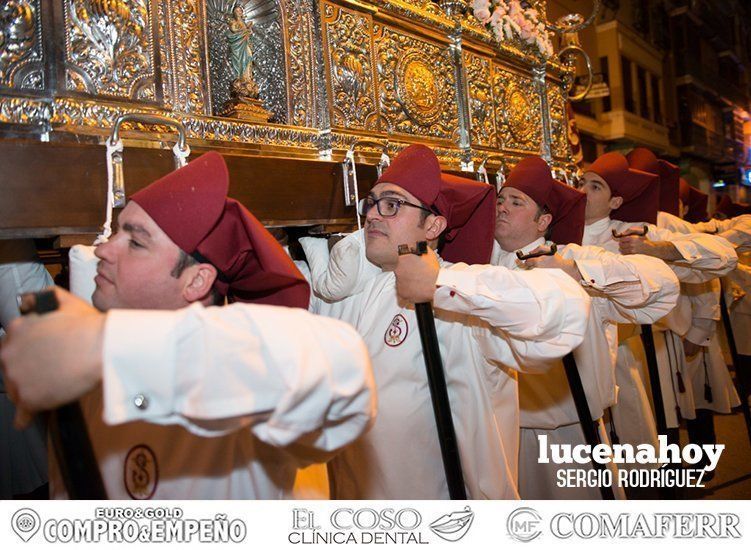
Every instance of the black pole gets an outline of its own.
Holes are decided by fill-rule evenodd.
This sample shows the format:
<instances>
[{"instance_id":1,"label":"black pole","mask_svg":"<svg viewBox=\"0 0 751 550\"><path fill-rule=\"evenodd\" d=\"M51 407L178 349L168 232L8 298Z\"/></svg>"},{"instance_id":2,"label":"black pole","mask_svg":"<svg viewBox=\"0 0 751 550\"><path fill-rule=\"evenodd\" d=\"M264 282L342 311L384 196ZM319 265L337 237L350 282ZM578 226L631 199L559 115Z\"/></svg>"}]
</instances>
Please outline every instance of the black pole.
<instances>
[{"instance_id":1,"label":"black pole","mask_svg":"<svg viewBox=\"0 0 751 550\"><path fill-rule=\"evenodd\" d=\"M107 496L83 416L78 401L60 407L49 414L49 430L54 450L68 496L75 500L106 500ZM31 313L44 314L58 309L59 305L53 290L49 290L22 296L21 314Z\"/></svg>"},{"instance_id":2,"label":"black pole","mask_svg":"<svg viewBox=\"0 0 751 550\"><path fill-rule=\"evenodd\" d=\"M666 435L668 430L664 406L663 397L659 375L659 369L656 354L652 325L645 324L641 326L641 336L645 351L647 362L648 372L655 410L655 419L657 426L658 434Z\"/></svg>"},{"instance_id":3,"label":"black pole","mask_svg":"<svg viewBox=\"0 0 751 550\"><path fill-rule=\"evenodd\" d=\"M587 444L593 447L601 443L597 430L596 423L592 418L580 374L572 352L563 357L563 364L573 398L577 413ZM616 500L612 486L607 486L601 485L600 490L603 500ZM606 470L605 465L593 460L592 465L594 469L601 472Z\"/></svg>"},{"instance_id":4,"label":"black pole","mask_svg":"<svg viewBox=\"0 0 751 550\"><path fill-rule=\"evenodd\" d=\"M601 443L594 420L593 420L576 362L572 352L565 355L562 360L578 416L587 444L592 447ZM521 261L539 257L556 255L557 249L557 244L553 243L548 249L544 249L534 253L523 254L520 250L516 252L517 258ZM611 486L600 486L600 490L603 500L616 500ZM593 469L603 472L606 468L603 464L592 461Z\"/></svg>"},{"instance_id":5,"label":"black pole","mask_svg":"<svg viewBox=\"0 0 751 550\"><path fill-rule=\"evenodd\" d=\"M656 354L652 325L644 323L641 327L641 338L644 345L652 396L653 397L655 412L655 419L658 431L658 435L668 435L668 431L662 391L659 375L659 369ZM675 488L662 486L658 491L662 498L672 500L678 498ZM668 374L672 377L672 372Z\"/></svg>"},{"instance_id":6,"label":"black pole","mask_svg":"<svg viewBox=\"0 0 751 550\"><path fill-rule=\"evenodd\" d=\"M720 302L720 306L722 318L735 371L738 390L741 395L741 407L746 425L749 441L751 441L751 412L748 401L749 395L745 377L748 373L744 372L745 362L741 357L737 350L736 342L730 319L729 312L725 298L724 286L721 279Z\"/></svg>"},{"instance_id":7,"label":"black pole","mask_svg":"<svg viewBox=\"0 0 751 550\"><path fill-rule=\"evenodd\" d=\"M431 303L415 303L415 308L433 408L449 494L452 500L467 500L457 440L453 422L447 387L435 326L435 322ZM418 243L415 251L411 251L408 247L403 245L399 247L399 254L415 253L419 255L427 253L427 243L423 241Z\"/></svg>"}]
</instances>

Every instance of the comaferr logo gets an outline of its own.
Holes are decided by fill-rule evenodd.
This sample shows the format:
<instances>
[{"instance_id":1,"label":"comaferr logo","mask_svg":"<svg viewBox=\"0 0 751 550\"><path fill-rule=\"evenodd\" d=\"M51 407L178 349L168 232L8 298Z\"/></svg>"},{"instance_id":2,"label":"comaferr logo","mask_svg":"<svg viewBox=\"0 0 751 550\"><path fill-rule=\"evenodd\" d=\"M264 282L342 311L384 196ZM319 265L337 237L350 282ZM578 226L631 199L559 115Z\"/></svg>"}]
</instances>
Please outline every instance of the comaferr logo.
<instances>
[{"instance_id":1,"label":"comaferr logo","mask_svg":"<svg viewBox=\"0 0 751 550\"><path fill-rule=\"evenodd\" d=\"M464 510L444 515L433 522L429 526L432 532L441 538L451 542L455 542L463 538L469 530L474 520L474 513L467 505Z\"/></svg>"},{"instance_id":2,"label":"comaferr logo","mask_svg":"<svg viewBox=\"0 0 751 550\"><path fill-rule=\"evenodd\" d=\"M577 514L571 513L559 513L554 515L550 523L551 532L556 538L563 539L575 538L586 539L598 538L643 539L662 539L666 538L689 539L718 539L741 538L739 515L729 513L670 513L638 514L622 513L618 514L585 512Z\"/></svg>"},{"instance_id":3,"label":"comaferr logo","mask_svg":"<svg viewBox=\"0 0 751 550\"><path fill-rule=\"evenodd\" d=\"M510 515L507 520L507 533L514 539L521 542L529 542L537 538L542 532L541 526L542 518L536 510L526 507L515 509Z\"/></svg>"}]
</instances>

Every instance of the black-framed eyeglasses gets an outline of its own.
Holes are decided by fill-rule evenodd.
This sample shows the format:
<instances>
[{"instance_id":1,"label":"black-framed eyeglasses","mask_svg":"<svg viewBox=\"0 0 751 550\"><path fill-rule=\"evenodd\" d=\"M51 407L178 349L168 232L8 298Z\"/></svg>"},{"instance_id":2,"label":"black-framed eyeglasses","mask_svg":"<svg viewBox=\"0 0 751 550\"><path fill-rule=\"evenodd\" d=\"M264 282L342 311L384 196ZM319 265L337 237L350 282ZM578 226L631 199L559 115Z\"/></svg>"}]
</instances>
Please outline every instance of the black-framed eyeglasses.
<instances>
[{"instance_id":1,"label":"black-framed eyeglasses","mask_svg":"<svg viewBox=\"0 0 751 550\"><path fill-rule=\"evenodd\" d=\"M408 206L420 209L429 213L434 214L431 210L420 205L414 204L402 199L391 197L382 197L378 199L368 197L360 200L358 204L358 215L365 216L375 205L380 216L385 217L391 217L396 216L402 206Z\"/></svg>"}]
</instances>

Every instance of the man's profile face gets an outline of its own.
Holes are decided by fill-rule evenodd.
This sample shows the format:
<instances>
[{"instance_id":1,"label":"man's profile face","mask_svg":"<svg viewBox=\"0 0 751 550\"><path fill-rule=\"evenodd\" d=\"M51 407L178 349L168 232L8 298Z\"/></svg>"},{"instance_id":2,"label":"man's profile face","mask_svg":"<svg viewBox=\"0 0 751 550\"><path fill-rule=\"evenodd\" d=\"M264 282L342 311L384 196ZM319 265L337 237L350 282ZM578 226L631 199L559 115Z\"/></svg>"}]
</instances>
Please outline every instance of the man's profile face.
<instances>
[{"instance_id":1,"label":"man's profile face","mask_svg":"<svg viewBox=\"0 0 751 550\"><path fill-rule=\"evenodd\" d=\"M423 210L406 205L402 205L396 215L392 217L383 217L379 213L375 204L367 213L365 221L365 232L366 256L370 262L386 270L394 269L398 261L398 245L406 244L413 248L418 241L430 240L427 236L430 218L423 223ZM404 200L410 203L420 205L419 199L399 186L383 182L373 187L369 196L376 200L385 197Z\"/></svg>"},{"instance_id":2,"label":"man's profile face","mask_svg":"<svg viewBox=\"0 0 751 550\"><path fill-rule=\"evenodd\" d=\"M579 190L586 193L587 197L585 215L585 220L588 224L601 219L608 217L613 209L613 197L609 186L602 177L593 172L586 172L582 177Z\"/></svg>"},{"instance_id":3,"label":"man's profile face","mask_svg":"<svg viewBox=\"0 0 751 550\"><path fill-rule=\"evenodd\" d=\"M118 217L118 231L109 241L96 247L95 254L100 260L97 267L96 288L92 298L94 306L103 312L114 308L137 309L177 309L189 304L182 297L183 277L175 278L171 273L181 255L178 247L137 203L130 201Z\"/></svg>"},{"instance_id":4,"label":"man's profile face","mask_svg":"<svg viewBox=\"0 0 751 550\"><path fill-rule=\"evenodd\" d=\"M518 249L534 241L545 234L546 224L540 224L539 208L536 202L525 193L512 187L503 187L498 196L496 206L496 219L494 235L496 240L505 251L512 251Z\"/></svg>"}]
</instances>

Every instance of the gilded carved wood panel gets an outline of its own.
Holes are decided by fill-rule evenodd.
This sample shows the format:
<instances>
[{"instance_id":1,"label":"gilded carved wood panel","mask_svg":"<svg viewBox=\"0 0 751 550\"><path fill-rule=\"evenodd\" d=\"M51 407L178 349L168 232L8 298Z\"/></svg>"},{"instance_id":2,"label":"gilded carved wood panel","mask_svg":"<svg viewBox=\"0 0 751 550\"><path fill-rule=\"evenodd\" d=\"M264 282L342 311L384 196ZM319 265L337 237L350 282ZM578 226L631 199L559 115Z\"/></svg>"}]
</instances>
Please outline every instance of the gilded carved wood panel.
<instances>
[{"instance_id":1,"label":"gilded carved wood panel","mask_svg":"<svg viewBox=\"0 0 751 550\"><path fill-rule=\"evenodd\" d=\"M326 60L330 94L331 122L333 127L363 130L378 130L378 114L375 91L376 92L372 58L372 22L370 18L362 14L328 3L324 3L323 32L326 45Z\"/></svg>"},{"instance_id":2,"label":"gilded carved wood panel","mask_svg":"<svg viewBox=\"0 0 751 550\"><path fill-rule=\"evenodd\" d=\"M496 132L494 106L494 94L492 84L492 72L490 59L484 57L465 52L464 57L465 68L467 77L467 94L470 118L470 135L471 143L476 146L498 148Z\"/></svg>"},{"instance_id":3,"label":"gilded carved wood panel","mask_svg":"<svg viewBox=\"0 0 751 550\"><path fill-rule=\"evenodd\" d=\"M531 76L524 76L506 70L494 62L493 67L493 82L495 113L499 149L539 154L541 149L542 139L542 118L539 98Z\"/></svg>"},{"instance_id":4,"label":"gilded carved wood panel","mask_svg":"<svg viewBox=\"0 0 751 550\"><path fill-rule=\"evenodd\" d=\"M563 91L560 86L554 83L548 83L548 102L550 111L551 129L551 136L552 140L551 147L553 157L562 158L568 158L570 154L568 135L568 127L566 109L566 103L567 99Z\"/></svg>"},{"instance_id":5,"label":"gilded carved wood panel","mask_svg":"<svg viewBox=\"0 0 751 550\"><path fill-rule=\"evenodd\" d=\"M377 23L374 27L374 41L377 46L379 98L382 122L385 126L381 131L451 140L455 140L459 127L455 88L455 76L453 63L448 46L431 42Z\"/></svg>"}]
</instances>

